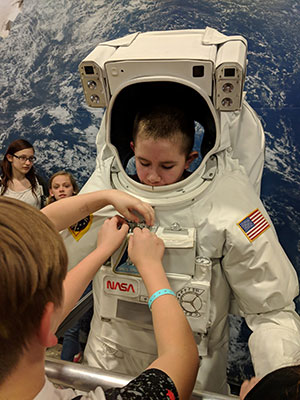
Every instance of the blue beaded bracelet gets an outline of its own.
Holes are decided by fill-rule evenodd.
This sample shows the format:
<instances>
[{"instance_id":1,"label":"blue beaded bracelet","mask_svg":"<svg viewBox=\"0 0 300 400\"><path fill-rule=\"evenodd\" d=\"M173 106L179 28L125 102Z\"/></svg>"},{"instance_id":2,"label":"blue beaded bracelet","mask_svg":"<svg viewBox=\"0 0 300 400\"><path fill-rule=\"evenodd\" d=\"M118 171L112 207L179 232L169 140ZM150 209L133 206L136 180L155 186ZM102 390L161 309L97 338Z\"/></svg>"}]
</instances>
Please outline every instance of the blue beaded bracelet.
<instances>
[{"instance_id":1,"label":"blue beaded bracelet","mask_svg":"<svg viewBox=\"0 0 300 400\"><path fill-rule=\"evenodd\" d=\"M159 297L163 295L169 294L174 296L176 297L175 293L172 290L168 289L162 289L157 291L150 297L150 298L148 302L149 309L151 310L151 307L154 300L155 300Z\"/></svg>"}]
</instances>

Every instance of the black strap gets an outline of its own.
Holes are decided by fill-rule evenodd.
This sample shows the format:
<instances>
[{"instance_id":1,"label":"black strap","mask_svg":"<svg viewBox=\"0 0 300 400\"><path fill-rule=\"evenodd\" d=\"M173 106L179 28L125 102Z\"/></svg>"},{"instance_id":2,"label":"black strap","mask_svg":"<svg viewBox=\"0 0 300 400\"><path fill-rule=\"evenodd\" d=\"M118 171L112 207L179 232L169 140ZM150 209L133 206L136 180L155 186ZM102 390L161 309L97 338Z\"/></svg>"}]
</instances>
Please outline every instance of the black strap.
<instances>
[{"instance_id":1,"label":"black strap","mask_svg":"<svg viewBox=\"0 0 300 400\"><path fill-rule=\"evenodd\" d=\"M41 194L41 208L45 207L46 205L47 198L49 194L48 188L46 183L44 179L40 176L37 173L36 176L37 181L42 193Z\"/></svg>"},{"instance_id":2,"label":"black strap","mask_svg":"<svg viewBox=\"0 0 300 400\"><path fill-rule=\"evenodd\" d=\"M78 396L77 396L71 399L72 400L78 400L82 398L84 396L80 395Z\"/></svg>"}]
</instances>

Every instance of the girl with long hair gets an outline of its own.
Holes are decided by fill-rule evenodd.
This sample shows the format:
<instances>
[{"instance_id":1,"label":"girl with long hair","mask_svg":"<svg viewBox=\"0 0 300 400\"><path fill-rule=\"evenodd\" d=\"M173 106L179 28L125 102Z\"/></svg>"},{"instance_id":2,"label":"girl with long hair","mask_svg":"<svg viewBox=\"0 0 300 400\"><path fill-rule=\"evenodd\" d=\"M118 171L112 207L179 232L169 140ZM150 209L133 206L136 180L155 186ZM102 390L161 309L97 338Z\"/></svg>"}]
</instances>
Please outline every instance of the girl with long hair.
<instances>
[{"instance_id":1,"label":"girl with long hair","mask_svg":"<svg viewBox=\"0 0 300 400\"><path fill-rule=\"evenodd\" d=\"M33 165L36 158L34 149L32 144L23 139L18 139L9 144L1 164L2 171L0 185L0 195L17 199L25 202L39 209L43 207L44 199L44 190L35 172L34 165Z\"/></svg>"}]
</instances>

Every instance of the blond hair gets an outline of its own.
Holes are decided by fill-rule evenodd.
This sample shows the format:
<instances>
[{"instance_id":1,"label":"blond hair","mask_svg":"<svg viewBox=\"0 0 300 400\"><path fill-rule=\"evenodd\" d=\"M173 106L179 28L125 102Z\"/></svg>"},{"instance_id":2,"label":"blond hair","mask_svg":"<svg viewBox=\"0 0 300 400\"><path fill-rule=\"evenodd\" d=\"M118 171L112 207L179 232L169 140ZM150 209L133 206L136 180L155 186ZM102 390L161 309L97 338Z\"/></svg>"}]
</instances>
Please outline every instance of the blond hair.
<instances>
[{"instance_id":1,"label":"blond hair","mask_svg":"<svg viewBox=\"0 0 300 400\"><path fill-rule=\"evenodd\" d=\"M38 210L23 202L2 196L0 202L0 325L0 341L1 345L0 358L0 385L17 364L26 346L38 328L44 311L45 305L49 302L53 302L55 306L59 306L63 298L62 282L66 275L68 260L66 250L62 239L49 219Z\"/></svg>"}]
</instances>

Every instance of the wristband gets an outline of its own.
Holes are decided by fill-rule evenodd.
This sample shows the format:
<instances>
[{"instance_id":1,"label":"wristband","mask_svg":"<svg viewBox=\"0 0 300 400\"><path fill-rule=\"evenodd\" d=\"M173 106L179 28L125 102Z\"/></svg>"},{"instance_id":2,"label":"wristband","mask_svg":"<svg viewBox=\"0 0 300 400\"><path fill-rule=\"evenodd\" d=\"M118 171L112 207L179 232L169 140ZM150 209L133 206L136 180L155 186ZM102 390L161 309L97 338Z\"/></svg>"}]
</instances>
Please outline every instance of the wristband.
<instances>
[{"instance_id":1,"label":"wristband","mask_svg":"<svg viewBox=\"0 0 300 400\"><path fill-rule=\"evenodd\" d=\"M168 289L163 289L156 291L150 298L148 302L149 309L151 310L152 303L159 297L163 295L168 295L166 294L172 295L176 297L175 293L172 290Z\"/></svg>"}]
</instances>

